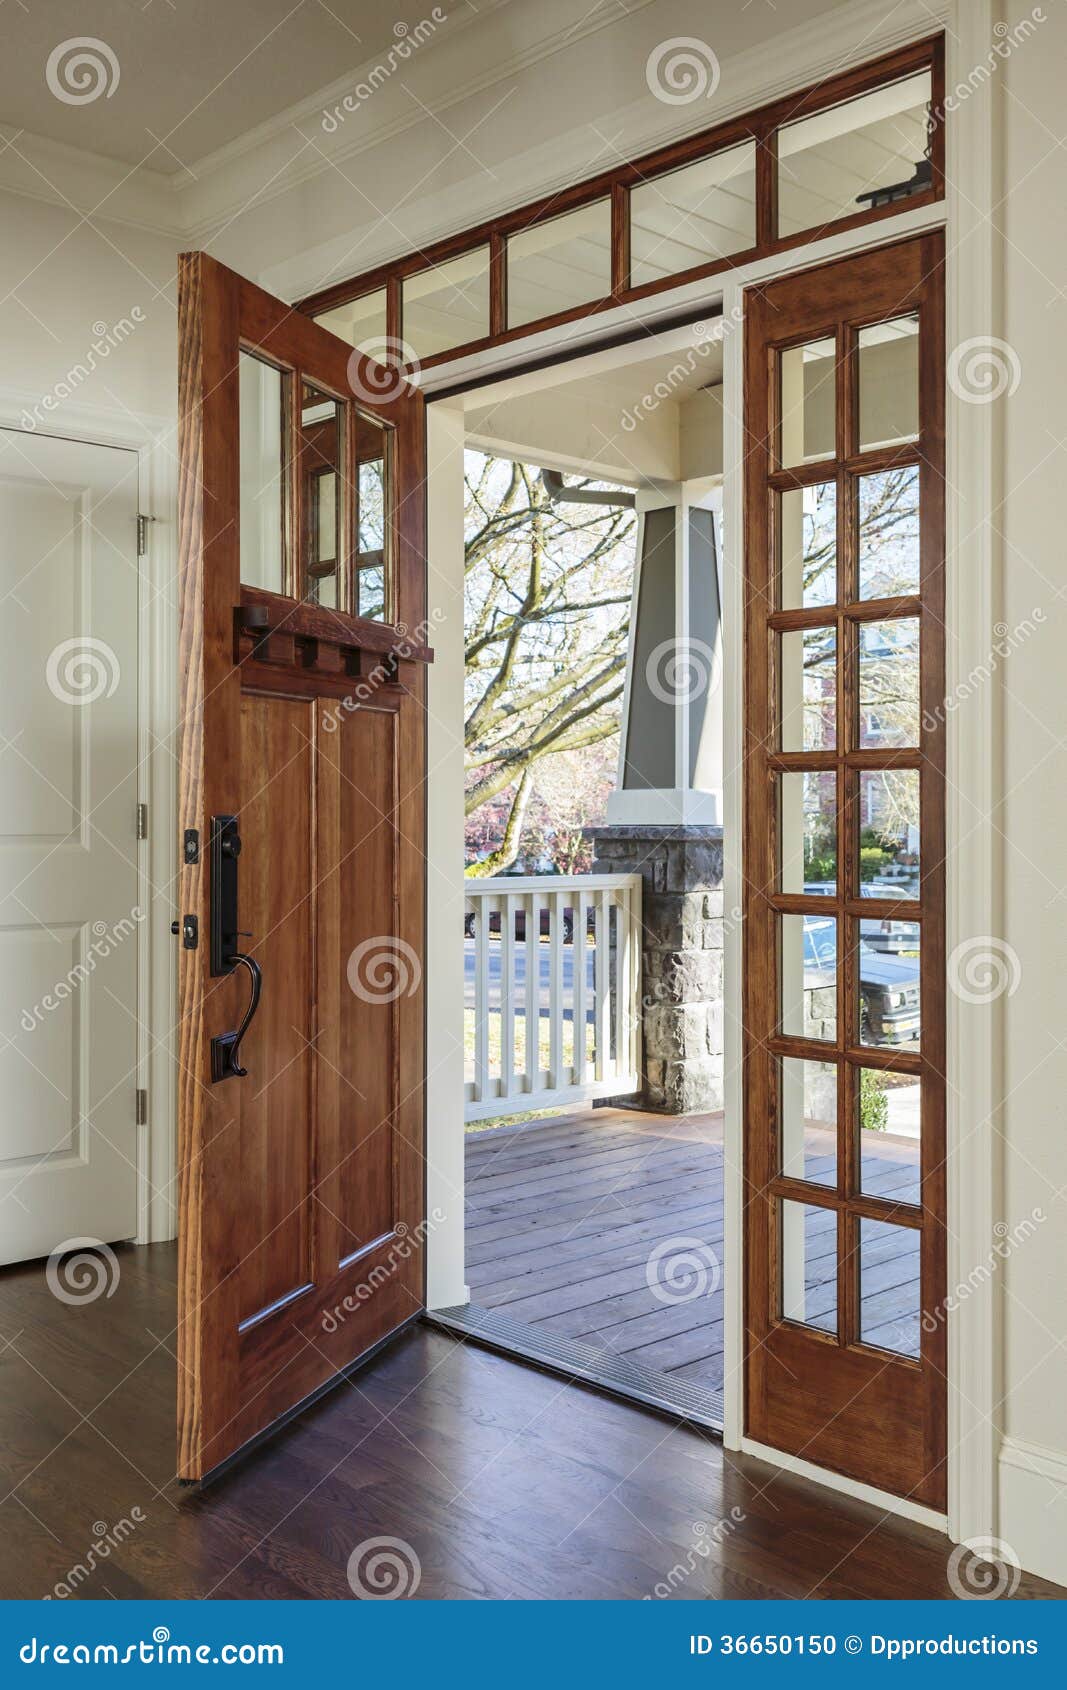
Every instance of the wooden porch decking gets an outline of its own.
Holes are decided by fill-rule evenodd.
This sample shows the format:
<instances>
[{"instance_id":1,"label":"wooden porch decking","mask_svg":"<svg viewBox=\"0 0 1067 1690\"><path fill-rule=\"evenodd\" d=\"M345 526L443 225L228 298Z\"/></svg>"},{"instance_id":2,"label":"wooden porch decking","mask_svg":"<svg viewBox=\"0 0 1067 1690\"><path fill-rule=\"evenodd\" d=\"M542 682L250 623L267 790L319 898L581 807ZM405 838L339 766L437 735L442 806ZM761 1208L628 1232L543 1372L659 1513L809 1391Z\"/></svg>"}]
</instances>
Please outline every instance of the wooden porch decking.
<instances>
[{"instance_id":1,"label":"wooden porch decking","mask_svg":"<svg viewBox=\"0 0 1067 1690\"><path fill-rule=\"evenodd\" d=\"M710 1114L681 1119L626 1110L596 1109L467 1135L467 1277L473 1302L560 1339L579 1340L701 1389L720 1392L723 1380L723 1181L722 1116ZM895 1227L865 1232L861 1244L861 1301L864 1339L909 1353L918 1353L918 1233ZM807 1210L804 1231L804 1312L810 1323L833 1325L836 1296L835 1247L831 1214L815 1208ZM888 1197L906 1187L918 1144L885 1137L875 1158L864 1148L864 1188ZM831 1163L809 1139L808 1178L818 1178ZM649 1273L649 1257L662 1246L660 1271Z\"/></svg>"}]
</instances>

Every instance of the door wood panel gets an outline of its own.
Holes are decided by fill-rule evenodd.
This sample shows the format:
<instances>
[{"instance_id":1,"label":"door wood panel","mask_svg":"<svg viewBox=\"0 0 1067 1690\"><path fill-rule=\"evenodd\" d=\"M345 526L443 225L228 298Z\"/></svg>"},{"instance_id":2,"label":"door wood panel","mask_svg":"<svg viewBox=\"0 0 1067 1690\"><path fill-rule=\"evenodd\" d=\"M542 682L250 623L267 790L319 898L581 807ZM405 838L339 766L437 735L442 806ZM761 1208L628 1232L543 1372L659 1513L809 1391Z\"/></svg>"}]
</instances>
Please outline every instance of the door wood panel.
<instances>
[{"instance_id":1,"label":"door wood panel","mask_svg":"<svg viewBox=\"0 0 1067 1690\"><path fill-rule=\"evenodd\" d=\"M746 295L744 978L746 1432L761 1442L937 1509L946 1505L945 1169L944 750L944 238L934 234L800 273ZM857 477L910 465L919 476L920 592L873 600L859 598ZM917 896L903 904L887 884L874 899L863 896L859 808L861 771L918 770L922 847ZM861 450L857 395L861 332L902 318L918 320L917 433L901 443ZM921 1088L921 1200L917 1205L861 1191L864 1071ZM783 496L827 481L836 483L836 581L831 602L780 608L778 561ZM784 1093L780 1064L787 1058L831 1066L836 1072L836 1177L827 1185L784 1173L780 1140ZM797 770L834 777L834 871L824 882L778 892L778 779ZM892 1046L871 1044L871 928L905 919L913 926L921 1032ZM860 662L879 632L917 618L920 634L915 736L888 730L860 699ZM784 354L817 346L826 370L811 386L811 403L834 411L831 455L783 468L778 455L787 401L778 381ZM822 741L805 749L783 748L778 724L798 683L779 643L808 629L836 633L835 696L814 691ZM919 1284L883 1270L884 1251L865 1234L872 1222L899 1227L918 1240ZM865 1298L884 1323L908 1314L915 1329L915 1354L862 1341ZM782 973L791 967L813 1016L787 1032L779 998ZM824 978L808 949L809 923L834 924L835 977ZM797 1286L802 1298L795 1307L783 1285Z\"/></svg>"},{"instance_id":2,"label":"door wood panel","mask_svg":"<svg viewBox=\"0 0 1067 1690\"><path fill-rule=\"evenodd\" d=\"M179 321L182 743L180 826L198 831L201 850L182 867L180 921L199 925L196 946L180 945L179 1475L198 1479L354 1365L417 1314L424 1304L423 1008L425 667L424 448L422 399L414 389L205 255L181 258ZM303 455L316 443L299 414L306 381L338 405L338 583L353 579L358 498L356 436L364 412L386 433L389 482L383 554L392 570L386 622L309 601L308 501L316 492ZM281 371L282 576L291 594L245 585L240 580L241 471L238 360L244 351ZM212 974L211 818L237 817L240 948L262 974L261 1004L240 1049L245 1075L213 1078L212 1040L237 1029L249 998L244 968Z\"/></svg>"},{"instance_id":3,"label":"door wood panel","mask_svg":"<svg viewBox=\"0 0 1067 1690\"><path fill-rule=\"evenodd\" d=\"M268 988L246 1041L244 1058L254 1079L241 1104L241 1246L239 1319L244 1324L312 1282L312 1161L314 1000L312 990L313 940L317 912L313 871L314 787L314 706L311 702L243 692L241 700L242 793L239 809L244 845L241 861L241 919L250 931L249 952L260 961Z\"/></svg>"},{"instance_id":4,"label":"door wood panel","mask_svg":"<svg viewBox=\"0 0 1067 1690\"><path fill-rule=\"evenodd\" d=\"M394 826L398 787L396 714L369 710L343 724L323 761L323 776L331 781L340 835L350 846L331 869L336 905L337 961L324 959L323 973L341 984L331 1082L336 1094L331 1116L337 1134L329 1164L333 1171L322 1199L331 1216L329 1260L334 1270L394 1231L397 1212L392 1121L398 1105L397 1000L394 991L401 974L410 978L420 966L419 961L383 944L383 935L396 932L399 897L397 870L401 846ZM351 1138L346 1138L341 1123L351 1118Z\"/></svg>"}]
</instances>

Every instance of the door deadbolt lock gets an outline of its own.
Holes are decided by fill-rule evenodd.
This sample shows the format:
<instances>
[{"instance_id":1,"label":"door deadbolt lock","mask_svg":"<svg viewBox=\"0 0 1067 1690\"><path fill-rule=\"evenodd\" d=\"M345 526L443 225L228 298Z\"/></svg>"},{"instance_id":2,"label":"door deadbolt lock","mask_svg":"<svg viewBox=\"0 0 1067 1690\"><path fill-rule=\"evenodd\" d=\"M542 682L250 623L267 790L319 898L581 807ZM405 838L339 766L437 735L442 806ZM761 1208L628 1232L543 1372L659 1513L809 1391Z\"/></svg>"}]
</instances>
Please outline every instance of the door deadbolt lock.
<instances>
[{"instance_id":1,"label":"door deadbolt lock","mask_svg":"<svg viewBox=\"0 0 1067 1690\"><path fill-rule=\"evenodd\" d=\"M188 914L181 919L172 921L171 926L172 935L181 937L184 949L196 949L198 944L198 917L194 914Z\"/></svg>"}]
</instances>

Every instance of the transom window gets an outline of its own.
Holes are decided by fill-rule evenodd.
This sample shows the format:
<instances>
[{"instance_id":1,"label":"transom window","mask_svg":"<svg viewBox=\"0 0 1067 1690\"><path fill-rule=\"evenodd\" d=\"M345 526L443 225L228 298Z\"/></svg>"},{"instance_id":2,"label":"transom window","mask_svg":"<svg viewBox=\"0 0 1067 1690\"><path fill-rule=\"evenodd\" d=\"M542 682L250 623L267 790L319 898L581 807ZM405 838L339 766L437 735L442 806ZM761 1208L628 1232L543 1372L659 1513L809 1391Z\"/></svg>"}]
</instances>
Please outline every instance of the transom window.
<instances>
[{"instance_id":1,"label":"transom window","mask_svg":"<svg viewBox=\"0 0 1067 1690\"><path fill-rule=\"evenodd\" d=\"M379 360L425 365L633 300L814 238L825 229L848 227L942 197L943 188L943 39L937 36L653 153L322 292L300 304L324 326ZM879 325L880 339L871 341L860 401L868 409L871 439L910 439L907 416L887 417L878 384L888 342L908 326Z\"/></svg>"}]
</instances>

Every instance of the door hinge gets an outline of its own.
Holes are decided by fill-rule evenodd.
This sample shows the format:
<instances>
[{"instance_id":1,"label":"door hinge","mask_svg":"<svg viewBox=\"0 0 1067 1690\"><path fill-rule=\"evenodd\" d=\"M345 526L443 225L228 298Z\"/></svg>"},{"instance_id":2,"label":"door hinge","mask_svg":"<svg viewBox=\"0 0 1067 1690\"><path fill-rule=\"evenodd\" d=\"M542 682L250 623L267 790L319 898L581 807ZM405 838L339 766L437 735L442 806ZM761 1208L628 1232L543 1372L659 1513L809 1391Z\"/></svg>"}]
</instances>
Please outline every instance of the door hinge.
<instances>
[{"instance_id":1,"label":"door hinge","mask_svg":"<svg viewBox=\"0 0 1067 1690\"><path fill-rule=\"evenodd\" d=\"M145 556L148 548L148 525L157 519L153 516L143 513L137 513L137 556Z\"/></svg>"},{"instance_id":2,"label":"door hinge","mask_svg":"<svg viewBox=\"0 0 1067 1690\"><path fill-rule=\"evenodd\" d=\"M136 836L138 840L146 840L149 835L149 818L147 802L138 802L136 816Z\"/></svg>"},{"instance_id":3,"label":"door hinge","mask_svg":"<svg viewBox=\"0 0 1067 1690\"><path fill-rule=\"evenodd\" d=\"M146 1088L137 1088L136 1092L135 1115L135 1124L140 1126L148 1123L148 1092Z\"/></svg>"}]
</instances>

